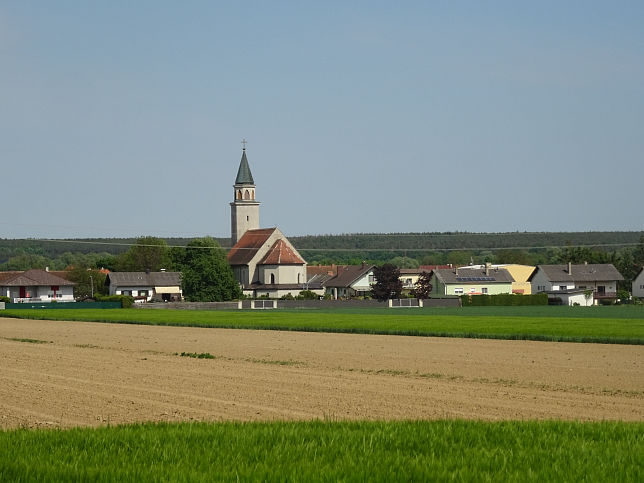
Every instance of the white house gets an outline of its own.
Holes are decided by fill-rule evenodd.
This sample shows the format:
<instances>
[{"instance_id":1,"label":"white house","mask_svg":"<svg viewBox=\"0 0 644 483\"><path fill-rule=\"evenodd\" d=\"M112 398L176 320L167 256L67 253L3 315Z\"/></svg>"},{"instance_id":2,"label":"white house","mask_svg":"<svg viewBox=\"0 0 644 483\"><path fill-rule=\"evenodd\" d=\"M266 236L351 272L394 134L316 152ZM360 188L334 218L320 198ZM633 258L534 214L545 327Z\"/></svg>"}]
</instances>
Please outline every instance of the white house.
<instances>
[{"instance_id":1,"label":"white house","mask_svg":"<svg viewBox=\"0 0 644 483\"><path fill-rule=\"evenodd\" d=\"M109 295L128 295L134 297L135 301L140 302L146 302L154 300L165 301L182 301L181 272L171 272L161 271L159 272L110 272L106 277L105 285L109 287Z\"/></svg>"},{"instance_id":2,"label":"white house","mask_svg":"<svg viewBox=\"0 0 644 483\"><path fill-rule=\"evenodd\" d=\"M568 292L581 291L592 292L593 301L596 305L599 301L615 301L617 297L617 282L623 280L623 277L612 264L582 264L574 265L570 263L566 265L538 265L529 280L532 286L532 293L548 293L549 298L559 298Z\"/></svg>"},{"instance_id":3,"label":"white house","mask_svg":"<svg viewBox=\"0 0 644 483\"><path fill-rule=\"evenodd\" d=\"M34 302L38 303L45 302L74 302L73 288L75 284L59 276L53 274L45 270L32 269L24 272L0 272L0 295L6 296L14 303Z\"/></svg>"},{"instance_id":4,"label":"white house","mask_svg":"<svg viewBox=\"0 0 644 483\"><path fill-rule=\"evenodd\" d=\"M375 267L364 263L361 265L344 265L337 266L336 274L325 282L326 292L334 299L357 297L370 295L371 291L371 286L375 281L373 272Z\"/></svg>"},{"instance_id":5,"label":"white house","mask_svg":"<svg viewBox=\"0 0 644 483\"><path fill-rule=\"evenodd\" d=\"M633 281L632 286L632 297L644 298L644 269L643 267Z\"/></svg>"}]
</instances>

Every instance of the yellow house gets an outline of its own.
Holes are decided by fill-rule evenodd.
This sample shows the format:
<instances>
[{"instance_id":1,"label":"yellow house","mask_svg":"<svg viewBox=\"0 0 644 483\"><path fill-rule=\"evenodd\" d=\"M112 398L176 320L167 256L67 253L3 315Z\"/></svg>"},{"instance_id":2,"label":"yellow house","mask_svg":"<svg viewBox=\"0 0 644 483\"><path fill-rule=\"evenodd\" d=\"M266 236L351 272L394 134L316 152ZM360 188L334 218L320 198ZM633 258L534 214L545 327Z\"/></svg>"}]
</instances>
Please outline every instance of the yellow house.
<instances>
[{"instance_id":1,"label":"yellow house","mask_svg":"<svg viewBox=\"0 0 644 483\"><path fill-rule=\"evenodd\" d=\"M536 268L537 267L515 264L509 264L505 265L499 265L499 267L505 268L512 276L514 280L512 287L512 292L515 293L528 295L531 294L531 284L528 280Z\"/></svg>"}]
</instances>

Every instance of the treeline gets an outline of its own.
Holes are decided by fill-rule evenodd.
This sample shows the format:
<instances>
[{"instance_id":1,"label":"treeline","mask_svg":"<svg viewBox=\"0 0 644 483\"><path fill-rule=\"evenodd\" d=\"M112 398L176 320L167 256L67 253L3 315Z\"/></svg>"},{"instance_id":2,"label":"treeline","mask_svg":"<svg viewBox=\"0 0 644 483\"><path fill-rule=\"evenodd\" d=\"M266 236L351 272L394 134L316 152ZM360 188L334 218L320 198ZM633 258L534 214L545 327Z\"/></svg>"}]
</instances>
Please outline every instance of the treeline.
<instances>
[{"instance_id":1,"label":"treeline","mask_svg":"<svg viewBox=\"0 0 644 483\"><path fill-rule=\"evenodd\" d=\"M468 233L462 232L426 233L353 234L290 237L291 241L309 264L358 264L365 262L380 265L389 262L401 268L413 268L423 265L461 265L486 263L513 263L531 265L561 263L613 263L625 277L625 289L644 264L644 231L632 232L554 232ZM120 271L131 270L135 264L130 259L132 246L142 244L143 238L44 240L31 239L23 240L0 239L0 270L20 270L49 267L53 270L63 270L71 267L100 268ZM190 238L153 238L153 244L162 239L170 254L179 253L196 239ZM163 268L170 270L177 264L175 256L163 261ZM230 240L213 239L219 246L229 247Z\"/></svg>"}]
</instances>

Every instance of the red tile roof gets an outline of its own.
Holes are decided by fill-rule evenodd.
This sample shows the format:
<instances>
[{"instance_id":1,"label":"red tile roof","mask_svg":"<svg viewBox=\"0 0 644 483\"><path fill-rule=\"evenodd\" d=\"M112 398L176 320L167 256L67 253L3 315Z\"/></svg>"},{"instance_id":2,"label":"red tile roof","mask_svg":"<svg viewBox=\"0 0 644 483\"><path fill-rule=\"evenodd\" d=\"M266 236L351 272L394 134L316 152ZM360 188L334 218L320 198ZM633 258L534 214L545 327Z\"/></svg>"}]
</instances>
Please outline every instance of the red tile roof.
<instances>
[{"instance_id":1,"label":"red tile roof","mask_svg":"<svg viewBox=\"0 0 644 483\"><path fill-rule=\"evenodd\" d=\"M248 264L253 258L257 252L274 232L277 228L271 228L267 229L247 230L240 239L231 249L227 255L228 261L230 265L241 265Z\"/></svg>"},{"instance_id":2,"label":"red tile roof","mask_svg":"<svg viewBox=\"0 0 644 483\"><path fill-rule=\"evenodd\" d=\"M259 264L266 265L275 265L298 264L305 264L304 260L282 239L278 239L273 245Z\"/></svg>"}]
</instances>

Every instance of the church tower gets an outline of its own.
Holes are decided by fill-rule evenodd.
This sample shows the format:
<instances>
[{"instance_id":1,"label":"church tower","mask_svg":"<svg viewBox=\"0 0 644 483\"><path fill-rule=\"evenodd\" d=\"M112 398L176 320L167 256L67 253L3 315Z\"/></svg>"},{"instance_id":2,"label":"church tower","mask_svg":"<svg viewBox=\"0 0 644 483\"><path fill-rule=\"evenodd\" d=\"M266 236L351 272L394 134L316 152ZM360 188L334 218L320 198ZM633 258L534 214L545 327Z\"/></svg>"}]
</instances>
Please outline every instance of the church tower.
<instances>
[{"instance_id":1,"label":"church tower","mask_svg":"<svg viewBox=\"0 0 644 483\"><path fill-rule=\"evenodd\" d=\"M236 244L246 231L259 228L259 203L255 198L255 184L248 163L246 154L245 141L243 141L244 146L242 156L234 186L234 201L230 203L231 209L231 237L232 245Z\"/></svg>"}]
</instances>

